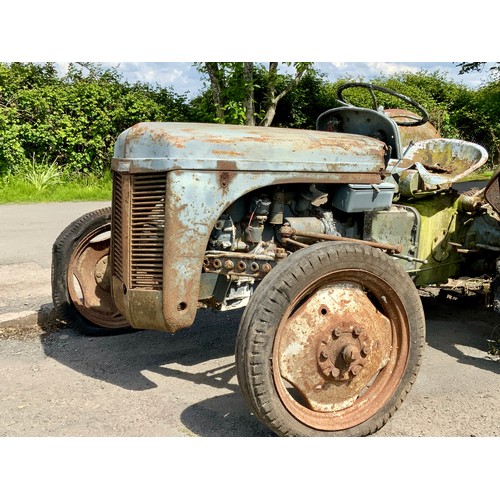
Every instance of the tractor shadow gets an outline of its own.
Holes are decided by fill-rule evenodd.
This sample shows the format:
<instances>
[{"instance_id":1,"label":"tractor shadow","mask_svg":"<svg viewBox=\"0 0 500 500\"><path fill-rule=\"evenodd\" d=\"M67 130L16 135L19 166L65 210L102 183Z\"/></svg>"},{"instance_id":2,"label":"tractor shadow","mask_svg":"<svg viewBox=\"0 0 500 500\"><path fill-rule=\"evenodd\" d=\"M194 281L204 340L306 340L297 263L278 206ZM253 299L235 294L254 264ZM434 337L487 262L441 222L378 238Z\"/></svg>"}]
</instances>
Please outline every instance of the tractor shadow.
<instances>
[{"instance_id":1,"label":"tractor shadow","mask_svg":"<svg viewBox=\"0 0 500 500\"><path fill-rule=\"evenodd\" d=\"M483 297L452 297L438 296L436 297L422 297L422 301L426 318L427 332L426 339L427 345L444 353L455 359L459 363L500 374L500 356L489 353L500 340L500 316L491 309L486 308Z\"/></svg>"},{"instance_id":2,"label":"tractor shadow","mask_svg":"<svg viewBox=\"0 0 500 500\"><path fill-rule=\"evenodd\" d=\"M41 337L44 354L83 375L132 391L145 391L159 387L148 375L157 374L166 379L174 379L188 382L194 386L204 386L225 390L225 394L206 398L188 406L181 412L181 420L185 427L197 436L218 437L274 436L249 410L237 383L234 355L236 335L242 311L217 312L203 310L198 312L196 320L191 328L172 334L156 331L138 331L126 334L103 337L86 337L61 325L49 329Z\"/></svg>"},{"instance_id":3,"label":"tractor shadow","mask_svg":"<svg viewBox=\"0 0 500 500\"><path fill-rule=\"evenodd\" d=\"M201 310L192 327L173 335L156 331L139 331L128 334L105 337L85 337L70 329L61 327L50 329L40 337L45 355L84 375L132 391L145 391L159 387L145 372L157 374L169 384L174 380L187 381L192 387L203 386L223 390L224 394L214 396L214 391L208 391L207 397L188 405L182 411L180 420L194 435L215 437L274 436L249 410L237 383L234 355L236 336L242 311L218 312ZM500 374L500 356L489 355L489 340L500 323L500 318L476 300L469 299L449 300L422 297L426 317L428 347L436 349L455 359L459 363Z\"/></svg>"},{"instance_id":4,"label":"tractor shadow","mask_svg":"<svg viewBox=\"0 0 500 500\"><path fill-rule=\"evenodd\" d=\"M131 333L98 337L86 337L71 329L62 327L49 330L42 337L42 343L45 354L76 371L93 378L101 380L128 390L143 391L158 386L141 373L145 371L155 372L167 376L182 377L186 380L199 384L207 384L213 387L226 387L236 390L237 384L229 382L235 375L234 360L221 374L210 371L195 373L167 367L172 364L190 367L234 355L236 335L242 311L234 311L226 313L216 313L209 311L199 311L196 321L191 328L173 334L157 331L136 331Z\"/></svg>"}]
</instances>

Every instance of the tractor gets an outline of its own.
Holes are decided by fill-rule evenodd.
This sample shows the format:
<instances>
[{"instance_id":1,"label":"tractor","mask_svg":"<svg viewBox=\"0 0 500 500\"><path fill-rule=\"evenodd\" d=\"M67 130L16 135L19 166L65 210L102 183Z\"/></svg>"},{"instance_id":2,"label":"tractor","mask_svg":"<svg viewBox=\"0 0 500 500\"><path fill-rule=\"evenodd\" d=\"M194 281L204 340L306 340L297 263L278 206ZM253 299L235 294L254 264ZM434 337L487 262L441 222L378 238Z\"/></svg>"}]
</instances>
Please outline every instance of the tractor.
<instances>
[{"instance_id":1,"label":"tractor","mask_svg":"<svg viewBox=\"0 0 500 500\"><path fill-rule=\"evenodd\" d=\"M425 318L419 291L429 288L486 294L491 307L499 309L500 300L496 293L500 244L498 171L485 190L459 193L454 185L487 162L488 154L482 146L462 140L442 138L429 121L429 114L417 101L389 89L363 83L349 83L338 88L338 106L319 115L315 130L194 123L139 123L122 132L116 140L112 162L113 187L111 207L86 214L64 229L53 245L52 286L53 301L59 317L86 336L142 330L158 330L173 334L192 325L199 309L222 311L244 308L236 338L235 359L239 387L252 413L278 436L366 436L379 430L401 405L417 376L425 347ZM363 87L373 98L372 108L353 106L345 96L348 88ZM406 105L400 109L382 109L375 98L381 91L401 100Z\"/></svg>"}]
</instances>

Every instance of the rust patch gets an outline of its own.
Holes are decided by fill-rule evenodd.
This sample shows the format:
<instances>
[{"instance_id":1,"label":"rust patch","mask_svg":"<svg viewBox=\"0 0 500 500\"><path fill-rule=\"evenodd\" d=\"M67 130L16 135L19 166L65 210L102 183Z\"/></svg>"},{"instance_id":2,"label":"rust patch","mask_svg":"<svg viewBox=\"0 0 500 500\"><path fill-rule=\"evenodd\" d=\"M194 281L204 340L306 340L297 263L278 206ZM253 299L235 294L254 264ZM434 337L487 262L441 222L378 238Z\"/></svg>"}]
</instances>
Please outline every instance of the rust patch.
<instances>
[{"instance_id":1,"label":"rust patch","mask_svg":"<svg viewBox=\"0 0 500 500\"><path fill-rule=\"evenodd\" d=\"M228 186L231 181L233 176L230 172L226 171L222 171L219 175L219 183L222 189L226 190Z\"/></svg>"},{"instance_id":2,"label":"rust patch","mask_svg":"<svg viewBox=\"0 0 500 500\"><path fill-rule=\"evenodd\" d=\"M216 165L218 170L228 170L230 171L237 170L237 165L235 161L229 160L218 160Z\"/></svg>"},{"instance_id":3,"label":"rust patch","mask_svg":"<svg viewBox=\"0 0 500 500\"><path fill-rule=\"evenodd\" d=\"M213 150L212 153L216 156L222 156L226 155L227 156L242 156L242 153L238 152L239 151L220 150ZM223 160L218 160L221 161ZM233 163L235 162L230 162Z\"/></svg>"},{"instance_id":4,"label":"rust patch","mask_svg":"<svg viewBox=\"0 0 500 500\"><path fill-rule=\"evenodd\" d=\"M430 122L417 126L404 126L398 125L397 121L400 120L409 121L413 120L417 121L420 117L419 115L409 110L401 109L387 109L383 111L395 121L398 126L400 132L402 147L404 148L408 146L411 141L417 142L428 139L440 138L441 136L434 126Z\"/></svg>"}]
</instances>

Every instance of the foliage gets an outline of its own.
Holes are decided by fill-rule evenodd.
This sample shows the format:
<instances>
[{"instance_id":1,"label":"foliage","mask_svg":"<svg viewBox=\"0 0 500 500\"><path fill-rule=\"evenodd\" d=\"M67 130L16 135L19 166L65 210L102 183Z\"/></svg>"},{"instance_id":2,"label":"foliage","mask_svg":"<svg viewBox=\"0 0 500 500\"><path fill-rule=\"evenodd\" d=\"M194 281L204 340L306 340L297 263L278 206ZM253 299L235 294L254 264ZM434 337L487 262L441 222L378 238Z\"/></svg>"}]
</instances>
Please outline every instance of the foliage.
<instances>
[{"instance_id":1,"label":"foliage","mask_svg":"<svg viewBox=\"0 0 500 500\"><path fill-rule=\"evenodd\" d=\"M207 91L205 97L199 100L202 110L210 109L215 116L214 122L225 123L269 126L273 122L279 101L295 89L306 75L313 71L312 64L307 62L283 63L284 67L294 67L294 75L280 73L278 62L270 62L267 69L261 64L249 62L233 62L229 63L208 62L196 64L197 69L205 80Z\"/></svg>"},{"instance_id":2,"label":"foliage","mask_svg":"<svg viewBox=\"0 0 500 500\"><path fill-rule=\"evenodd\" d=\"M482 145L488 150L493 164L498 164L500 155L500 79L489 83L483 86L476 91L470 93L469 99L463 104L456 118L458 127L466 138Z\"/></svg>"},{"instance_id":3,"label":"foliage","mask_svg":"<svg viewBox=\"0 0 500 500\"><path fill-rule=\"evenodd\" d=\"M45 158L40 162L37 162L35 155L33 155L33 159L30 168L23 172L21 177L30 184L38 191L42 191L50 187L61 183L62 172L58 168L56 160L49 164Z\"/></svg>"},{"instance_id":4,"label":"foliage","mask_svg":"<svg viewBox=\"0 0 500 500\"><path fill-rule=\"evenodd\" d=\"M486 66L487 62L462 62L455 65L460 68L459 74L463 74L473 72L479 72L484 70ZM500 78L500 62L496 62L489 67L488 71L493 78Z\"/></svg>"},{"instance_id":5,"label":"foliage","mask_svg":"<svg viewBox=\"0 0 500 500\"><path fill-rule=\"evenodd\" d=\"M71 64L65 78L58 78L53 63L40 66L33 63L0 64L0 175L8 173L18 173L27 169L33 156L46 158L49 164L58 158L59 169L75 173L103 172L109 166L115 140L119 133L139 121L185 121L189 119L186 97L176 95L169 89L154 87L147 84L131 84L123 82L115 69L103 69L98 65L91 63Z\"/></svg>"},{"instance_id":6,"label":"foliage","mask_svg":"<svg viewBox=\"0 0 500 500\"><path fill-rule=\"evenodd\" d=\"M325 111L337 105L335 97L332 97L330 84L328 83L324 74L310 70L302 79L299 85L283 98L277 110L273 123L275 126L282 127L309 129L315 129L317 117Z\"/></svg>"},{"instance_id":7,"label":"foliage","mask_svg":"<svg viewBox=\"0 0 500 500\"><path fill-rule=\"evenodd\" d=\"M0 178L0 204L9 203L27 203L50 202L77 201L103 201L111 199L111 177L109 172L102 174L91 174L74 176L70 178L64 175L61 176L60 182L47 189L38 190L22 176L18 175L7 175Z\"/></svg>"},{"instance_id":8,"label":"foliage","mask_svg":"<svg viewBox=\"0 0 500 500\"><path fill-rule=\"evenodd\" d=\"M309 129L314 129L317 117L323 112L338 105L337 92L340 85L353 80L346 79L330 82L308 63L287 63L278 72L276 66L256 63L212 63L211 70L219 80L219 110L214 99L214 88L206 70L204 74L205 88L201 95L188 101L186 95L177 95L169 88L143 83L129 84L115 68L106 68L94 63L70 63L66 76L60 77L53 63L0 63L0 188L25 193L19 197L26 200L37 196L48 197L53 193L62 192L64 185L79 186L82 195L92 196L90 183L98 184L107 174L116 138L123 130L140 121L187 121L241 124L252 122L263 123L272 103L274 107L273 126ZM487 149L493 164L498 163L500 152L500 78L493 78L476 90L452 82L445 74L420 72L415 74L405 73L372 79L371 83L390 88L419 102L428 110L433 124L444 137L454 137L479 143ZM349 89L345 94L354 105L372 107L373 103L369 93L362 89ZM377 103L384 107L409 107L396 98L380 94ZM480 70L483 63L461 63L463 71ZM208 63L196 66L202 71ZM73 195L78 197L78 189L74 188Z\"/></svg>"}]
</instances>

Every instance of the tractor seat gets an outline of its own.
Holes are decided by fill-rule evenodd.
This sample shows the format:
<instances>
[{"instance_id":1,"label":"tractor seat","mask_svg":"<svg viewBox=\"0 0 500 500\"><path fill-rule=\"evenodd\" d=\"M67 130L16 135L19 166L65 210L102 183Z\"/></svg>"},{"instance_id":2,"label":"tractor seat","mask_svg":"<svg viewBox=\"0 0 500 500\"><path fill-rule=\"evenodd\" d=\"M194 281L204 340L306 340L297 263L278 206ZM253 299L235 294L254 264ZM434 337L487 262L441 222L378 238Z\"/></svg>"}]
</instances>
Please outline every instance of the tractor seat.
<instances>
[{"instance_id":1,"label":"tractor seat","mask_svg":"<svg viewBox=\"0 0 500 500\"><path fill-rule=\"evenodd\" d=\"M401 150L399 129L393 120L381 112L369 109L353 107L349 106L330 109L319 116L316 123L316 129L322 131L346 133L369 136L380 140L390 147L391 152L390 158L396 159L400 158Z\"/></svg>"}]
</instances>

